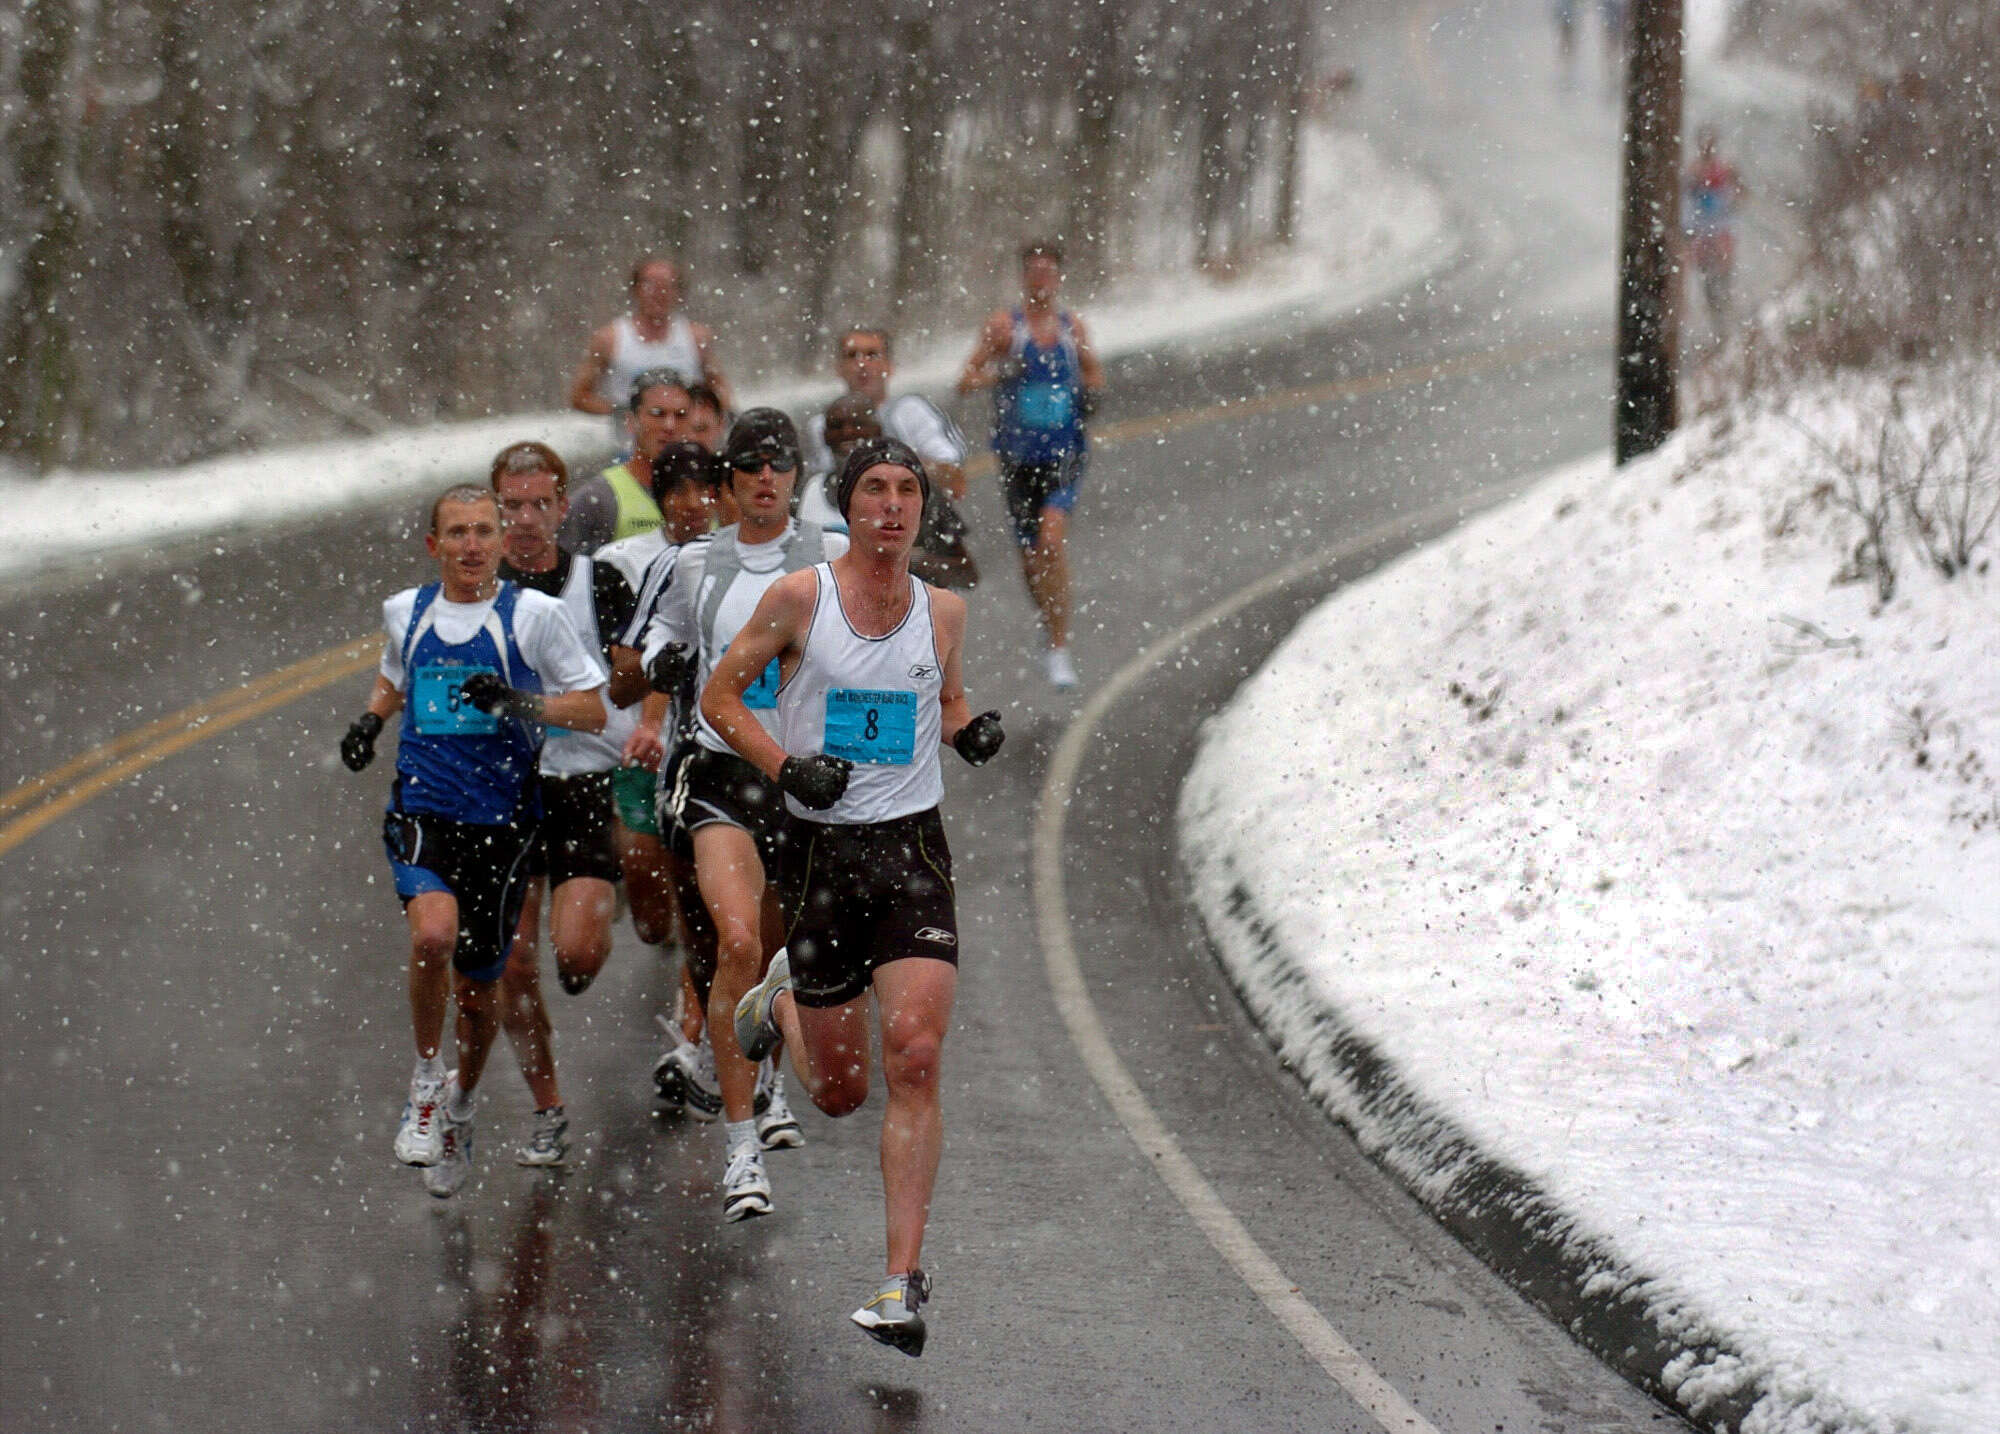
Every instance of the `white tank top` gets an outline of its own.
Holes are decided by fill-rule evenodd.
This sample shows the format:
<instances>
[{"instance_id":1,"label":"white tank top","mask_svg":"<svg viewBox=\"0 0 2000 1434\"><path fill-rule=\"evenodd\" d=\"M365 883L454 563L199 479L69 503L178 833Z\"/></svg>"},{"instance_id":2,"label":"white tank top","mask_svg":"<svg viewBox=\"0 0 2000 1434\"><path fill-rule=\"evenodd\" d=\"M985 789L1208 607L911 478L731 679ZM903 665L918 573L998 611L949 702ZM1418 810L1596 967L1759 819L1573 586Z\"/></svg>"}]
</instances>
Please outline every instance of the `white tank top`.
<instances>
[{"instance_id":1,"label":"white tank top","mask_svg":"<svg viewBox=\"0 0 2000 1434\"><path fill-rule=\"evenodd\" d=\"M850 825L888 821L936 807L944 792L940 765L942 665L935 638L929 587L912 575L910 610L895 630L879 638L859 635L847 619L829 563L813 567L819 590L798 665L778 693L779 742L789 754L829 753L855 762L846 793L832 809L814 812L787 798L792 815L815 822Z\"/></svg>"},{"instance_id":2,"label":"white tank top","mask_svg":"<svg viewBox=\"0 0 2000 1434\"><path fill-rule=\"evenodd\" d=\"M690 321L681 313L671 317L665 337L656 343L641 339L631 315L625 314L615 321L610 365L600 383L600 393L613 405L612 420L621 444L626 440L626 417L630 410L630 384L640 373L652 368L667 368L676 371L687 384L701 380L703 373L701 358Z\"/></svg>"},{"instance_id":3,"label":"white tank top","mask_svg":"<svg viewBox=\"0 0 2000 1434\"><path fill-rule=\"evenodd\" d=\"M546 776L567 776L612 770L621 764L624 744L639 720L640 707L620 708L610 700L608 689L603 698L608 720L601 733L585 733L549 726L539 769ZM573 556L569 575L559 598L586 651L601 658L604 642L595 606L593 560L581 554Z\"/></svg>"}]
</instances>

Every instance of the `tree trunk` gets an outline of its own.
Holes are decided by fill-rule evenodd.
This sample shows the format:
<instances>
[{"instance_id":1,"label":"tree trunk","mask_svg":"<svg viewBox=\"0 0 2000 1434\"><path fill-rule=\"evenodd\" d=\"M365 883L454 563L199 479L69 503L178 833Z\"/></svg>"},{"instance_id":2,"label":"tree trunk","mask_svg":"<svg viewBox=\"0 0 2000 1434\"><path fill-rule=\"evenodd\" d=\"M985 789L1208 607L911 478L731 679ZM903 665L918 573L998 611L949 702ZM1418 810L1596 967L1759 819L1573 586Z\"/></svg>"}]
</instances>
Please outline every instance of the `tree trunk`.
<instances>
[{"instance_id":1,"label":"tree trunk","mask_svg":"<svg viewBox=\"0 0 2000 1434\"><path fill-rule=\"evenodd\" d=\"M79 388L69 326L61 301L80 281L78 258L84 217L80 209L82 128L76 69L90 29L84 9L68 0L28 0L23 20L19 75L26 116L19 121L17 182L28 206L29 239L20 262L19 278L5 309L4 348L0 348L0 446L28 457L38 468L49 468L70 456L87 397Z\"/></svg>"}]
</instances>

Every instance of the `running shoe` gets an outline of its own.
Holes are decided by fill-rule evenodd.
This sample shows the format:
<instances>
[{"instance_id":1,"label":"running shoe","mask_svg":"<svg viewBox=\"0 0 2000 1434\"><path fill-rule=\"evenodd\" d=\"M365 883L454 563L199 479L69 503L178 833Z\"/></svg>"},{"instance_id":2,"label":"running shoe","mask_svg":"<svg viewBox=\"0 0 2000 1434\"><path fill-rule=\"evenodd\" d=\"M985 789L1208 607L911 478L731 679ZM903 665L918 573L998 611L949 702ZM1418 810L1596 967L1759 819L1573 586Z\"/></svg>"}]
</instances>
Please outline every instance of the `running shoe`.
<instances>
[{"instance_id":1,"label":"running shoe","mask_svg":"<svg viewBox=\"0 0 2000 1434\"><path fill-rule=\"evenodd\" d=\"M1046 659L1048 680L1054 688L1065 690L1075 688L1079 681L1078 674L1066 648L1051 648Z\"/></svg>"},{"instance_id":2,"label":"running shoe","mask_svg":"<svg viewBox=\"0 0 2000 1434\"><path fill-rule=\"evenodd\" d=\"M763 1164L762 1152L756 1145L748 1145L732 1153L727 1164L724 1183L724 1218L726 1222L734 1222L771 1213L773 1207L771 1186Z\"/></svg>"},{"instance_id":3,"label":"running shoe","mask_svg":"<svg viewBox=\"0 0 2000 1434\"><path fill-rule=\"evenodd\" d=\"M423 1184L428 1193L439 1199L449 1199L462 1188L470 1173L473 1144L473 1115L470 1110L462 1119L453 1117L451 1107L458 1094L455 1071L447 1078L444 1091L437 1104L437 1123L441 1132L442 1151L438 1162L423 1169Z\"/></svg>"},{"instance_id":4,"label":"running shoe","mask_svg":"<svg viewBox=\"0 0 2000 1434\"><path fill-rule=\"evenodd\" d=\"M920 1269L905 1274L891 1276L881 1284L874 1296L851 1316L852 1320L874 1339L914 1357L922 1355L926 1335L925 1323L919 1311L922 1304L931 1298L932 1282Z\"/></svg>"},{"instance_id":5,"label":"running shoe","mask_svg":"<svg viewBox=\"0 0 2000 1434\"><path fill-rule=\"evenodd\" d=\"M722 1113L722 1099L711 1051L706 1042L688 1042L674 1025L666 1024L674 1043L654 1066L653 1077L658 1097L669 1111L676 1110L701 1123L714 1122Z\"/></svg>"},{"instance_id":6,"label":"running shoe","mask_svg":"<svg viewBox=\"0 0 2000 1434\"><path fill-rule=\"evenodd\" d=\"M766 1059L760 1066L754 1106L757 1136L762 1149L797 1148L804 1144L802 1128L785 1100L783 1075L772 1060Z\"/></svg>"},{"instance_id":7,"label":"running shoe","mask_svg":"<svg viewBox=\"0 0 2000 1434\"><path fill-rule=\"evenodd\" d=\"M568 1121L563 1107L556 1106L534 1112L530 1138L517 1149L516 1164L527 1167L557 1167L564 1163L568 1148Z\"/></svg>"},{"instance_id":8,"label":"running shoe","mask_svg":"<svg viewBox=\"0 0 2000 1434\"><path fill-rule=\"evenodd\" d=\"M773 1018L773 1007L777 994L791 985L788 952L781 948L773 958L764 978L740 999L734 1010L734 1027L742 1054L750 1061L761 1061L781 1043L782 1036Z\"/></svg>"},{"instance_id":9,"label":"running shoe","mask_svg":"<svg viewBox=\"0 0 2000 1434\"><path fill-rule=\"evenodd\" d=\"M440 1107L444 1096L445 1080L414 1075L394 1143L395 1158L405 1164L423 1167L435 1165L443 1155L442 1113Z\"/></svg>"}]
</instances>

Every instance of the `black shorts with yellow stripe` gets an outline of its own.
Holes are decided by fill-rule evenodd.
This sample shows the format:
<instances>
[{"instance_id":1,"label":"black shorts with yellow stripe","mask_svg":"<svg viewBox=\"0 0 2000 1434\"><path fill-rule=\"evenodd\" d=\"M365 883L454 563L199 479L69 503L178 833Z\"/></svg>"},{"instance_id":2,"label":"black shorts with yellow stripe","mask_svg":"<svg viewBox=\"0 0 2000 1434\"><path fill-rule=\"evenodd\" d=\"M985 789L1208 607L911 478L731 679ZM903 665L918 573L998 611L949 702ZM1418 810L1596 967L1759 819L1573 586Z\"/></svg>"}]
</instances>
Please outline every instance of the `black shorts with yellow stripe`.
<instances>
[{"instance_id":1,"label":"black shorts with yellow stripe","mask_svg":"<svg viewBox=\"0 0 2000 1434\"><path fill-rule=\"evenodd\" d=\"M876 968L899 959L922 957L958 963L958 935L950 854L938 809L875 824L829 824L794 818L780 862L780 892L795 998L804 1007L825 1008L845 1004L868 991Z\"/></svg>"}]
</instances>

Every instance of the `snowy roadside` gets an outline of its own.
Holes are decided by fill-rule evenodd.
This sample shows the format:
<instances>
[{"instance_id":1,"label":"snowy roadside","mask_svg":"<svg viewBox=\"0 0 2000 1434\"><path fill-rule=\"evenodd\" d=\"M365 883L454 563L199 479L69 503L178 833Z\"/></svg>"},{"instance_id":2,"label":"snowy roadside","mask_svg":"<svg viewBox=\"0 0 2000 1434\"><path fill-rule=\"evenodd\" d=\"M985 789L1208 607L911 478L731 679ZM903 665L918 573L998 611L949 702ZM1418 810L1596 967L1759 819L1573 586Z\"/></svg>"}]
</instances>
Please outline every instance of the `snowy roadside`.
<instances>
[{"instance_id":1,"label":"snowy roadside","mask_svg":"<svg viewBox=\"0 0 2000 1434\"><path fill-rule=\"evenodd\" d=\"M1849 1430L1984 1434L2000 1404L2000 1147L1990 1128L2000 1075L2000 571L1941 580L1904 552L1897 595L1878 613L1869 584L1831 585L1855 535L1806 474L1826 467L1798 425L1767 415L1694 430L1620 473L1600 459L1552 474L1524 496L1327 600L1211 723L1181 798L1181 846L1194 894L1225 966L1268 1035L1321 1101L1454 1228L1500 1224L1564 1269L1566 1309L1621 1307L1662 1342L1647 1376L1684 1410L1765 1434ZM1821 436L1870 432L1850 393L1824 393L1799 414Z\"/></svg>"},{"instance_id":2,"label":"snowy roadside","mask_svg":"<svg viewBox=\"0 0 2000 1434\"><path fill-rule=\"evenodd\" d=\"M539 412L226 457L170 470L135 473L58 472L42 479L0 478L0 502L10 514L10 542L0 558L0 579L32 579L35 573L229 530L300 522L315 516L422 495L458 478L482 479L492 454L510 441L541 438L585 470L610 458L606 421L573 412ZM1222 341L1277 316L1336 315L1409 285L1452 257L1443 203L1421 179L1383 165L1365 139L1317 126L1306 132L1299 245L1224 283L1191 273L1143 277L1094 297L1086 311L1106 357L1163 346ZM831 376L746 384L740 402L780 406L800 415L835 396ZM896 382L902 386L941 391L955 379L962 349L904 353Z\"/></svg>"}]
</instances>

